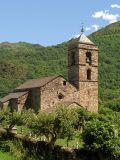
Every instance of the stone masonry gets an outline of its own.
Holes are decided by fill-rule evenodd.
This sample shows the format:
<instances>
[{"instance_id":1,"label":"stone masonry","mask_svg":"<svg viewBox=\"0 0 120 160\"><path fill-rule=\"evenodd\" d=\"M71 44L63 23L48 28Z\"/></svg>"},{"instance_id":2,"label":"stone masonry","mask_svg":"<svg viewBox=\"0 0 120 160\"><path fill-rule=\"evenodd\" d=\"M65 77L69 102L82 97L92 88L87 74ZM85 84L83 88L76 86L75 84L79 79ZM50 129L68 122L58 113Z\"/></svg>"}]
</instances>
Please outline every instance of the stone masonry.
<instances>
[{"instance_id":1,"label":"stone masonry","mask_svg":"<svg viewBox=\"0 0 120 160\"><path fill-rule=\"evenodd\" d=\"M79 104L84 107L88 110L92 112L97 112L98 110L98 50L97 46L93 44L90 40L85 37L86 41L84 42L83 43L82 38L84 39L84 35L83 37L80 37L74 41L69 45L68 52L68 81L74 85L78 90L79 94Z\"/></svg>"}]
</instances>

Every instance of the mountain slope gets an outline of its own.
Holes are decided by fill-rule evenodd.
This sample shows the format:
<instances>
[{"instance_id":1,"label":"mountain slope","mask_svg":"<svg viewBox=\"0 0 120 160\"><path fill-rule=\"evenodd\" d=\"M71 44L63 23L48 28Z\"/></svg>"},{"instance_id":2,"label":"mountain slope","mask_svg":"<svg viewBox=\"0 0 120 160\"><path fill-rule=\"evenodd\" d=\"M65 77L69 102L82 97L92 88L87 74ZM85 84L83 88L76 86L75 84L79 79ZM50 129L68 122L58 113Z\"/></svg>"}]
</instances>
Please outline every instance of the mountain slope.
<instances>
[{"instance_id":1,"label":"mountain slope","mask_svg":"<svg viewBox=\"0 0 120 160\"><path fill-rule=\"evenodd\" d=\"M39 77L51 75L57 75L59 74L66 75L67 70L65 70L67 67L67 47L66 43L60 45L49 47L42 47L38 45L36 45L25 43L1 43L0 46L0 96L2 96L9 92L17 86L28 79L38 78Z\"/></svg>"},{"instance_id":2,"label":"mountain slope","mask_svg":"<svg viewBox=\"0 0 120 160\"><path fill-rule=\"evenodd\" d=\"M28 79L38 78L39 77L51 75L57 75L61 74L67 78L67 47L69 42L65 42L61 44L55 46L47 47L43 47L39 45L35 45L27 43L20 42L18 43L1 43L0 46L0 96L2 96L9 92L17 86ZM99 81L100 99L104 101L111 99L118 99L120 96L120 90L119 92L120 84L120 22L118 22L108 26L89 36L89 37L94 43L98 45L99 49Z\"/></svg>"},{"instance_id":3,"label":"mountain slope","mask_svg":"<svg viewBox=\"0 0 120 160\"><path fill-rule=\"evenodd\" d=\"M117 98L117 97L120 98L120 22L116 22L102 29L97 32L90 35L90 39L92 40L98 45L99 49L99 79L100 93L102 98L106 100L106 99Z\"/></svg>"}]
</instances>

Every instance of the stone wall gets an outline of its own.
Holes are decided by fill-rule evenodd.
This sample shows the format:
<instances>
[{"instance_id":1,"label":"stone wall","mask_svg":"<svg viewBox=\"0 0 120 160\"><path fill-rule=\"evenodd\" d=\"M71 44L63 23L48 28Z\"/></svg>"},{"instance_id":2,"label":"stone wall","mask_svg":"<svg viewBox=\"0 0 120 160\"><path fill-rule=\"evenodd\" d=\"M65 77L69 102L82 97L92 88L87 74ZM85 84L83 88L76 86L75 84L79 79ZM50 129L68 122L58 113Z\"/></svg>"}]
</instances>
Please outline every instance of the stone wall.
<instances>
[{"instance_id":1,"label":"stone wall","mask_svg":"<svg viewBox=\"0 0 120 160\"><path fill-rule=\"evenodd\" d=\"M17 111L20 112L21 112L24 107L26 107L26 103L28 95L29 94L26 94L18 98L17 105Z\"/></svg>"},{"instance_id":2,"label":"stone wall","mask_svg":"<svg viewBox=\"0 0 120 160\"><path fill-rule=\"evenodd\" d=\"M76 42L71 44L70 45L68 49L68 80L77 87L79 94L79 104L84 107L88 110L92 112L97 112L98 110L98 50L97 46L88 44L84 44ZM91 53L91 62L89 63L87 63L86 58L86 54L87 52ZM74 52L75 58L75 64L73 65L71 64L72 60L71 59ZM91 74L90 79L87 78L87 70L90 70Z\"/></svg>"},{"instance_id":3,"label":"stone wall","mask_svg":"<svg viewBox=\"0 0 120 160\"><path fill-rule=\"evenodd\" d=\"M83 82L80 82L80 93L79 91L80 95L79 93L80 98L80 102L79 102L81 106L85 107L88 111L94 112L98 112L98 83L96 82L90 82L92 83L86 82L87 83Z\"/></svg>"},{"instance_id":4,"label":"stone wall","mask_svg":"<svg viewBox=\"0 0 120 160\"><path fill-rule=\"evenodd\" d=\"M78 84L79 80L79 67L77 65L73 66L71 68L71 65L68 69L68 78L69 82L77 88L79 88L79 82Z\"/></svg>"},{"instance_id":5,"label":"stone wall","mask_svg":"<svg viewBox=\"0 0 120 160\"><path fill-rule=\"evenodd\" d=\"M67 101L75 102L80 100L78 100L79 96L77 91L78 90L63 78L61 77L59 77L55 79L43 87L41 89L41 110L44 111L50 110L50 108L55 107L60 103L65 102L69 102Z\"/></svg>"},{"instance_id":6,"label":"stone wall","mask_svg":"<svg viewBox=\"0 0 120 160\"><path fill-rule=\"evenodd\" d=\"M37 113L40 109L41 101L40 91L40 88L35 88L31 89L30 93L31 91L31 108L32 106Z\"/></svg>"},{"instance_id":7,"label":"stone wall","mask_svg":"<svg viewBox=\"0 0 120 160\"><path fill-rule=\"evenodd\" d=\"M18 99L16 98L14 99L10 99L10 105L9 103L10 109L13 113L13 111L18 111Z\"/></svg>"},{"instance_id":8,"label":"stone wall","mask_svg":"<svg viewBox=\"0 0 120 160\"><path fill-rule=\"evenodd\" d=\"M8 101L4 102L5 103L0 102L0 109L7 109L9 105L9 101Z\"/></svg>"},{"instance_id":9,"label":"stone wall","mask_svg":"<svg viewBox=\"0 0 120 160\"><path fill-rule=\"evenodd\" d=\"M36 88L31 88L28 93L27 99L25 105L25 106L28 110L30 108L35 110L35 112L38 112L41 108L41 94L40 87Z\"/></svg>"}]
</instances>

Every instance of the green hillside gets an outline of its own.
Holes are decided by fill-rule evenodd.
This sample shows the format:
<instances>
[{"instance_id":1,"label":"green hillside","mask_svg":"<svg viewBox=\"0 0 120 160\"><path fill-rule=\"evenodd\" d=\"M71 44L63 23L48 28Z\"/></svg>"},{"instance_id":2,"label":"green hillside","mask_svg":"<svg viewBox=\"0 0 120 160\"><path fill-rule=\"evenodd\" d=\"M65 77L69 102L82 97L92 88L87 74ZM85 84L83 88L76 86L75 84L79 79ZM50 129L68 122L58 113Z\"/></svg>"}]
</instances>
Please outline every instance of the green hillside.
<instances>
[{"instance_id":1,"label":"green hillside","mask_svg":"<svg viewBox=\"0 0 120 160\"><path fill-rule=\"evenodd\" d=\"M97 32L90 35L91 40L92 40L98 45L99 49L99 87L101 100L102 98L105 102L107 99L112 101L114 99L119 101L120 103L120 22L116 22L118 23L114 23L102 29Z\"/></svg>"},{"instance_id":2,"label":"green hillside","mask_svg":"<svg viewBox=\"0 0 120 160\"><path fill-rule=\"evenodd\" d=\"M17 86L28 79L38 78L43 76L54 75L58 75L60 74L67 77L67 47L69 42L65 42L61 44L54 46L46 47L36 44L31 44L23 42L15 43L10 43L6 42L0 44L0 98L12 90ZM94 43L98 45L99 49L99 79L100 101L115 100L119 100L120 98L120 42L120 22L118 22L108 26L89 36Z\"/></svg>"}]
</instances>

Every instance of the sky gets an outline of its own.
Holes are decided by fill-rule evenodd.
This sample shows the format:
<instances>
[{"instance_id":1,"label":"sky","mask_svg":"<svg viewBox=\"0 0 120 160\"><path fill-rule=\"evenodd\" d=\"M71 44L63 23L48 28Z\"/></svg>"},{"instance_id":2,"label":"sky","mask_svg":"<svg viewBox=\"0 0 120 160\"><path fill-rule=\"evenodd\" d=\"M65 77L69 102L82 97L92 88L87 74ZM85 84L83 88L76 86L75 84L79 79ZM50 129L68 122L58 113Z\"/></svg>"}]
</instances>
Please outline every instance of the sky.
<instances>
[{"instance_id":1,"label":"sky","mask_svg":"<svg viewBox=\"0 0 120 160\"><path fill-rule=\"evenodd\" d=\"M120 20L120 0L0 0L0 42L18 42L20 41L38 44L45 46L55 45L68 40L76 35L80 34L81 28L83 25L86 36L93 32L107 25L115 22Z\"/></svg>"}]
</instances>

